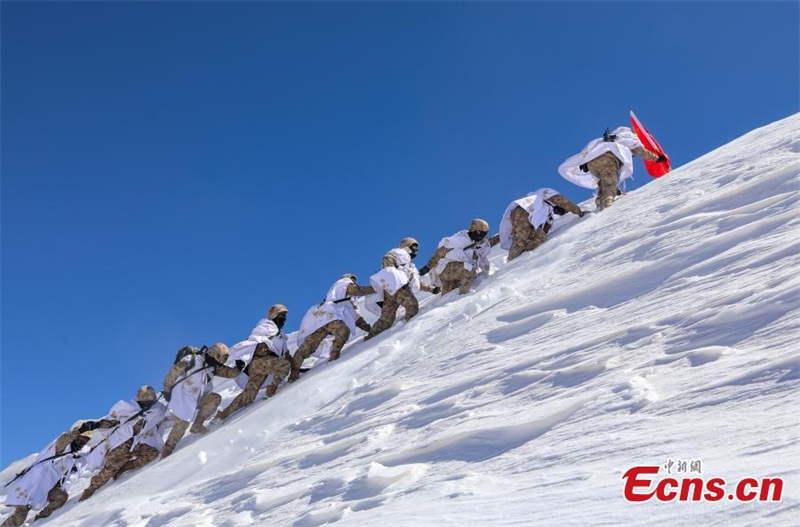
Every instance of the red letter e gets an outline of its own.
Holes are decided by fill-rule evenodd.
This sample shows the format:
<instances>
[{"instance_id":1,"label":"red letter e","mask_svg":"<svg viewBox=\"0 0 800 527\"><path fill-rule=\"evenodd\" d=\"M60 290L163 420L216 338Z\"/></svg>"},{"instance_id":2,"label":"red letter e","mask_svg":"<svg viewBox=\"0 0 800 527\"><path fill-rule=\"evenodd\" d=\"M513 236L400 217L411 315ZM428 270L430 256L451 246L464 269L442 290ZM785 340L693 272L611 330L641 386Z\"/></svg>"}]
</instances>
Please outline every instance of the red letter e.
<instances>
[{"instance_id":1,"label":"red letter e","mask_svg":"<svg viewBox=\"0 0 800 527\"><path fill-rule=\"evenodd\" d=\"M625 499L632 502L641 502L649 500L655 493L655 491L648 493L637 493L636 489L640 487L649 488L652 481L651 479L638 479L639 474L649 474L653 475L657 474L659 470L659 466L638 466L630 469L623 474L623 479L625 479L624 494Z\"/></svg>"}]
</instances>

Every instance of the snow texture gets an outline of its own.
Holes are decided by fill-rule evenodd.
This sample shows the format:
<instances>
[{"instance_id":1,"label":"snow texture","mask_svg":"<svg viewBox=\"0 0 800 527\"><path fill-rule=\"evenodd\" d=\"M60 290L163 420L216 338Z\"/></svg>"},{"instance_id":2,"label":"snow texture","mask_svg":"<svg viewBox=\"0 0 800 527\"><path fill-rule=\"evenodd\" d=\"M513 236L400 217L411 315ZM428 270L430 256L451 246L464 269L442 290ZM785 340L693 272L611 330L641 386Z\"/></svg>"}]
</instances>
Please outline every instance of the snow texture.
<instances>
[{"instance_id":1,"label":"snow texture","mask_svg":"<svg viewBox=\"0 0 800 527\"><path fill-rule=\"evenodd\" d=\"M425 297L420 314L369 341L351 340L336 363L319 362L294 385L283 385L271 401L260 400L205 436L187 435L172 456L110 483L83 504L76 501L88 478L78 481L65 508L35 525L81 527L390 526L654 525L797 525L800 520L800 378L798 187L800 183L800 118L800 113L753 132L627 195L602 213L558 218L547 243L508 264L498 247L491 256L494 272L465 296ZM664 465L670 460L701 460L704 478L783 477L785 484L781 502L628 503L623 497L623 473L635 465ZM4 483L31 461L30 457L8 466L0 475ZM220 384L225 406L238 391L226 380Z\"/></svg>"}]
</instances>

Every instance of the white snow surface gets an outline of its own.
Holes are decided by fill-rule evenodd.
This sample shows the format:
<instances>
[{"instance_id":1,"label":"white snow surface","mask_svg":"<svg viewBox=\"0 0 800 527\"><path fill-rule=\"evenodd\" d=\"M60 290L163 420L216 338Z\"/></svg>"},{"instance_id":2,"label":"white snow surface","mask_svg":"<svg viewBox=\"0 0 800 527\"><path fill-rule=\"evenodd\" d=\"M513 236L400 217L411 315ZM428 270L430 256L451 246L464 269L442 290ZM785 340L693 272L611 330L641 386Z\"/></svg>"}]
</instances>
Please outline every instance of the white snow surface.
<instances>
[{"instance_id":1,"label":"white snow surface","mask_svg":"<svg viewBox=\"0 0 800 527\"><path fill-rule=\"evenodd\" d=\"M558 218L547 243L509 263L498 247L492 255L494 272L465 296L425 297L419 316L367 342L351 340L336 363L319 362L295 384L282 386L272 400L259 400L204 436L187 435L172 456L108 484L84 503L76 502L88 478L73 485L67 506L37 525L78 527L395 526L662 525L800 525L800 456L799 261L800 113L750 133L623 197L603 213ZM663 466L656 480L666 477L669 460L700 461L702 472L670 470L673 477L725 478L727 491L739 478L783 477L782 501L626 502L622 474L638 464ZM8 466L0 475L3 484L31 462L32 456ZM215 379L227 404L237 392L231 381ZM2 506L2 518L13 510Z\"/></svg>"}]
</instances>

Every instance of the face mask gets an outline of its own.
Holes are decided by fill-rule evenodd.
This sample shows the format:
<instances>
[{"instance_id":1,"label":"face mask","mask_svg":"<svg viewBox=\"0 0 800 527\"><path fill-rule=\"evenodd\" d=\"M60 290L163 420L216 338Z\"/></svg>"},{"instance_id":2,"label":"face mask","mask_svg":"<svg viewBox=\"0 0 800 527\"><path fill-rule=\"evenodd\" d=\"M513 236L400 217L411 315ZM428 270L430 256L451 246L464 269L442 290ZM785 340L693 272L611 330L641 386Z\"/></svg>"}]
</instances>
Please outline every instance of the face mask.
<instances>
[{"instance_id":1,"label":"face mask","mask_svg":"<svg viewBox=\"0 0 800 527\"><path fill-rule=\"evenodd\" d=\"M469 231L468 234L470 238L473 242L477 242L483 239L487 234L487 232L483 231Z\"/></svg>"},{"instance_id":2,"label":"face mask","mask_svg":"<svg viewBox=\"0 0 800 527\"><path fill-rule=\"evenodd\" d=\"M156 401L154 400L145 400L143 401L137 401L140 408L145 411L153 407Z\"/></svg>"},{"instance_id":3,"label":"face mask","mask_svg":"<svg viewBox=\"0 0 800 527\"><path fill-rule=\"evenodd\" d=\"M273 320L273 321L280 330L284 325L286 321L287 315L286 313L279 313Z\"/></svg>"},{"instance_id":4,"label":"face mask","mask_svg":"<svg viewBox=\"0 0 800 527\"><path fill-rule=\"evenodd\" d=\"M412 260L417 256L418 252L419 246L415 244L412 244L412 245L408 247L410 256Z\"/></svg>"}]
</instances>

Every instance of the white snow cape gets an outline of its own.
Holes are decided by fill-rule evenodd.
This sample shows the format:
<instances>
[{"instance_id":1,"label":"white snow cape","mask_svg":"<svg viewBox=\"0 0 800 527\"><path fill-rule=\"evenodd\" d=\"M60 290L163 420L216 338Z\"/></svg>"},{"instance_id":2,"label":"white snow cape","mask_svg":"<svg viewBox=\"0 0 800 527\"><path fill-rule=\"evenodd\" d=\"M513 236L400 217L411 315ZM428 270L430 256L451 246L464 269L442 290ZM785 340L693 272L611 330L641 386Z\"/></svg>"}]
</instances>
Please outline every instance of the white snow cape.
<instances>
[{"instance_id":1,"label":"white snow cape","mask_svg":"<svg viewBox=\"0 0 800 527\"><path fill-rule=\"evenodd\" d=\"M206 366L201 354L200 356L194 358L195 364L185 372L183 376L179 377L172 391L171 399L167 405L168 411L178 418L184 421L192 421L195 415L199 398L213 390L213 369ZM192 360L192 355L183 358L181 362L188 362Z\"/></svg>"},{"instance_id":2,"label":"white snow cape","mask_svg":"<svg viewBox=\"0 0 800 527\"><path fill-rule=\"evenodd\" d=\"M409 285L412 291L416 292L420 291L421 285L419 272L416 266L413 262L410 253L404 248L396 248L389 251L389 254L393 255L397 262L397 268L401 271L405 273L408 278Z\"/></svg>"},{"instance_id":3,"label":"white snow cape","mask_svg":"<svg viewBox=\"0 0 800 527\"><path fill-rule=\"evenodd\" d=\"M549 221L552 221L552 215L553 207L545 201L551 197L559 193L552 188L542 188L530 193L526 197L513 201L506 209L501 220L500 231L500 247L506 250L510 250L512 243L512 228L510 216L514 209L521 207L529 213L529 220L532 226L537 229Z\"/></svg>"},{"instance_id":4,"label":"white snow cape","mask_svg":"<svg viewBox=\"0 0 800 527\"><path fill-rule=\"evenodd\" d=\"M47 496L49 492L57 483L61 482L61 487L65 490L80 477L87 467L86 457L90 449L86 446L74 453L69 453L47 461L39 462L54 455L57 438L47 446L36 458L29 471L14 483L6 498L5 505L10 506L20 506L29 505L34 509L42 509L48 501ZM69 444L64 451L72 449Z\"/></svg>"},{"instance_id":5,"label":"white snow cape","mask_svg":"<svg viewBox=\"0 0 800 527\"><path fill-rule=\"evenodd\" d=\"M370 277L370 283L377 294L387 293L393 295L404 286L409 283L408 275L395 267L385 267Z\"/></svg>"},{"instance_id":6,"label":"white snow cape","mask_svg":"<svg viewBox=\"0 0 800 527\"><path fill-rule=\"evenodd\" d=\"M358 317L354 300L347 298L347 287L353 283L350 278L343 278L335 282L328 292L324 301L320 304L311 307L303 317L297 338L297 343L299 347L310 334L331 321L340 320L344 322L350 330L352 336L356 330L355 322Z\"/></svg>"},{"instance_id":7,"label":"white snow cape","mask_svg":"<svg viewBox=\"0 0 800 527\"><path fill-rule=\"evenodd\" d=\"M270 351L281 357L288 353L286 336L280 330L274 322L268 318L261 318L247 340L240 342L229 348L229 360L233 360L240 359L246 362L250 360L258 343L264 342ZM248 376L242 373L235 378L236 384L243 389L248 381ZM261 387L260 396L263 396L263 389L273 381L273 375L268 375Z\"/></svg>"},{"instance_id":8,"label":"white snow cape","mask_svg":"<svg viewBox=\"0 0 800 527\"><path fill-rule=\"evenodd\" d=\"M140 444L146 444L161 451L163 447L164 423L166 408L162 403L157 402L149 409L139 416L135 417L142 410L135 400L127 401L121 400L114 405L105 419L120 421L120 425L107 430L99 429L94 433L103 436L104 440L95 446L87 457L88 469L96 469L102 467L106 456L110 451L126 442L130 438L134 438L131 451ZM139 433L135 434L134 427L139 420L145 420Z\"/></svg>"},{"instance_id":9,"label":"white snow cape","mask_svg":"<svg viewBox=\"0 0 800 527\"><path fill-rule=\"evenodd\" d=\"M488 236L479 242L475 242L470 238L467 230L462 230L451 236L443 238L440 242L437 248L446 247L450 249L439 261L434 271L437 278L443 271L448 263L453 262L461 262L466 270L471 271L474 267L478 267L488 271L489 265L488 256L491 250L489 242Z\"/></svg>"},{"instance_id":10,"label":"white snow cape","mask_svg":"<svg viewBox=\"0 0 800 527\"><path fill-rule=\"evenodd\" d=\"M395 257L397 268L384 268L370 277L370 283L376 293L365 297L364 304L366 309L373 314L380 316L381 308L378 303L384 301L384 290L388 290L391 295L408 283L413 293L420 291L420 279L419 272L412 260L408 251L403 248L395 248L388 252Z\"/></svg>"},{"instance_id":11,"label":"white snow cape","mask_svg":"<svg viewBox=\"0 0 800 527\"><path fill-rule=\"evenodd\" d=\"M633 166L631 150L643 146L641 142L629 127L619 127L611 133L617 136L614 142L604 142L602 137L590 141L581 152L569 158L560 165L558 169L559 174L569 181L579 186L590 189L595 189L599 186L597 178L589 172L584 172L578 167L598 157L605 152L612 152L623 164L618 177L618 185L626 179L632 177L633 171Z\"/></svg>"},{"instance_id":12,"label":"white snow cape","mask_svg":"<svg viewBox=\"0 0 800 527\"><path fill-rule=\"evenodd\" d=\"M247 339L236 344L229 349L229 360L233 360L240 359L246 361L251 358L257 344L263 342L267 344L268 349L279 356L282 356L286 350L286 337L272 320L265 318L261 318L256 327L251 331L251 335Z\"/></svg>"}]
</instances>

